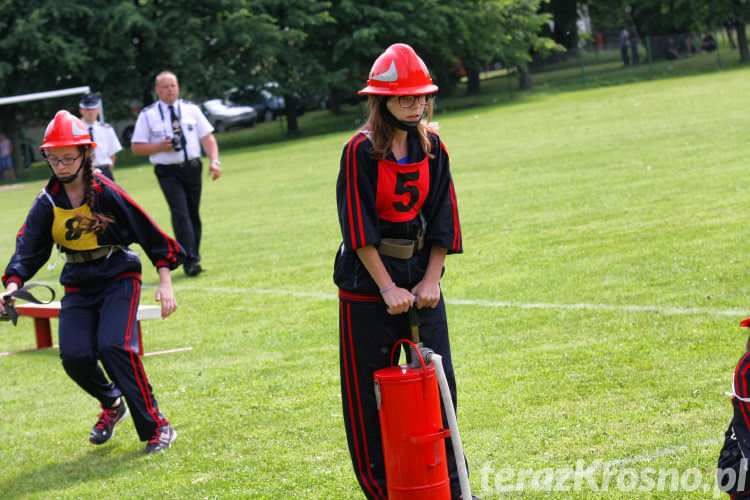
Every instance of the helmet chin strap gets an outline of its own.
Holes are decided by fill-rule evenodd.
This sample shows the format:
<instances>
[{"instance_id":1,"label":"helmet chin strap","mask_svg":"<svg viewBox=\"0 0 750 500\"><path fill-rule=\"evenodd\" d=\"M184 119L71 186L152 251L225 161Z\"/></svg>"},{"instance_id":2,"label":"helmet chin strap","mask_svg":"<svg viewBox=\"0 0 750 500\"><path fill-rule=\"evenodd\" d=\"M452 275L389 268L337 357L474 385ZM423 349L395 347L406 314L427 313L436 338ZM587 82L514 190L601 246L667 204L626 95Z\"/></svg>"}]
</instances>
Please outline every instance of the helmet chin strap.
<instances>
[{"instance_id":1,"label":"helmet chin strap","mask_svg":"<svg viewBox=\"0 0 750 500\"><path fill-rule=\"evenodd\" d=\"M84 157L80 164L78 168L74 173L70 175L65 177L61 177L57 175L51 165L47 162L48 167L52 173L54 177L56 177L61 183L66 184L72 183L78 176L81 170L86 162L86 158ZM90 147L86 146L86 151L88 151ZM46 160L46 153L43 154Z\"/></svg>"},{"instance_id":2,"label":"helmet chin strap","mask_svg":"<svg viewBox=\"0 0 750 500\"><path fill-rule=\"evenodd\" d=\"M416 129L420 123L421 119L416 121L409 121L399 120L388 110L387 105L387 101L384 99L382 102L382 106L381 113L385 122L394 127L408 132Z\"/></svg>"},{"instance_id":3,"label":"helmet chin strap","mask_svg":"<svg viewBox=\"0 0 750 500\"><path fill-rule=\"evenodd\" d=\"M78 176L85 162L83 161L82 160L81 164L77 170L72 174L68 176L64 177L60 177L55 174L55 175L60 182L64 184L68 184L74 181ZM52 170L52 168L50 165L50 169ZM53 169L53 173L54 175L54 171Z\"/></svg>"},{"instance_id":4,"label":"helmet chin strap","mask_svg":"<svg viewBox=\"0 0 750 500\"><path fill-rule=\"evenodd\" d=\"M78 176L85 163L85 159L74 173L70 175L65 177L61 177L57 175L51 165L47 163L48 167L52 173L55 178L59 181L64 184L68 184L74 181Z\"/></svg>"}]
</instances>

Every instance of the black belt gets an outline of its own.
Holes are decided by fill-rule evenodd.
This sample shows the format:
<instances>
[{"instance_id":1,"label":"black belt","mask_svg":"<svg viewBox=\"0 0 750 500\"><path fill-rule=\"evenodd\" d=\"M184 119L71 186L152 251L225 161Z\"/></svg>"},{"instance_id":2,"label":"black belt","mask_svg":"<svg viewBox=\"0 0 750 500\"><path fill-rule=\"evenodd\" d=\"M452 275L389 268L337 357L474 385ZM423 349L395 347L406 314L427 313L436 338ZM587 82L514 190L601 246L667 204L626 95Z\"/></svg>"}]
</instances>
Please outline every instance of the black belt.
<instances>
[{"instance_id":1,"label":"black belt","mask_svg":"<svg viewBox=\"0 0 750 500\"><path fill-rule=\"evenodd\" d=\"M91 251L83 251L72 253L65 253L65 259L67 263L79 263L88 262L102 258L121 249L122 247L115 245L107 245L109 246L104 246Z\"/></svg>"},{"instance_id":2,"label":"black belt","mask_svg":"<svg viewBox=\"0 0 750 500\"><path fill-rule=\"evenodd\" d=\"M153 166L158 167L182 167L198 162L196 163L201 163L200 157L190 159L185 162L170 164L156 164Z\"/></svg>"}]
</instances>

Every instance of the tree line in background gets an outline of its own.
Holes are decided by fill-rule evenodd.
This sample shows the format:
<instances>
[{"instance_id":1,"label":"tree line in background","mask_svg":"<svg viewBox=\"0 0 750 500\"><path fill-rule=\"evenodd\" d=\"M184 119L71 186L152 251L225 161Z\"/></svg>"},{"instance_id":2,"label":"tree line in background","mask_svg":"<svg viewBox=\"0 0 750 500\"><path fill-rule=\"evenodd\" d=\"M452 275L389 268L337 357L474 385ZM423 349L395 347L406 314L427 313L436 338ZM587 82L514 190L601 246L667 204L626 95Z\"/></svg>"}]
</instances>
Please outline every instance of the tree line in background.
<instances>
[{"instance_id":1,"label":"tree line in background","mask_svg":"<svg viewBox=\"0 0 750 500\"><path fill-rule=\"evenodd\" d=\"M672 35L726 28L730 36L736 32L737 41L730 39L739 51L740 61L745 62L750 61L745 26L750 18L750 2L743 0L671 0L667 2L656 0L640 0L636 2L625 0L598 0L585 2L574 0L551 0L541 5L541 10L551 16L552 22L543 28L542 33L567 49L576 48L579 42L577 22L584 15L589 15L592 31L599 32L616 33L623 28L630 30L640 37Z\"/></svg>"},{"instance_id":2,"label":"tree line in background","mask_svg":"<svg viewBox=\"0 0 750 500\"><path fill-rule=\"evenodd\" d=\"M290 111L294 109L296 96L327 95L333 112L339 111L341 102L361 87L375 58L391 43L403 41L412 44L431 69L443 92L451 92L465 69L478 89L479 74L487 60L497 60L511 66L525 63L533 52L554 47L553 42L536 34L550 16L538 12L540 0L422 0L387 0L376 2L361 0L153 0L59 2L55 0L11 0L0 3L0 95L7 96L86 85L104 94L109 119L118 119L131 113L130 108L153 102L154 75L166 68L177 73L184 95L195 98L220 97L230 87L278 81ZM19 123L51 116L57 103L38 101L32 106L0 106L0 122L5 129L16 129ZM293 111L287 120L290 133L298 129Z\"/></svg>"},{"instance_id":3,"label":"tree line in background","mask_svg":"<svg viewBox=\"0 0 750 500\"><path fill-rule=\"evenodd\" d=\"M5 0L0 5L0 95L8 96L87 85L104 94L108 119L132 117L132 109L153 102L154 75L167 68L177 74L184 96L197 99L221 96L231 87L277 81L286 99L289 133L299 130L294 111L297 97L325 95L333 113L363 85L373 60L391 43L408 42L423 56L443 94L454 91L461 77L466 75L468 93L479 91L480 75L490 61L517 69L521 89L532 86L527 64L531 59L565 47L575 47L579 39L576 24L585 6L595 30L615 29L623 25L634 25L641 34L683 31L720 24L730 18L735 22L747 57L744 23L750 9L744 0L674 0L666 3L650 0L633 3L622 0L580 2L570 0L380 0L205 0L198 2L183 0L82 0L74 3L55 0ZM0 128L13 133L22 125L41 125L58 108L60 103L39 101L32 104L0 106Z\"/></svg>"}]
</instances>

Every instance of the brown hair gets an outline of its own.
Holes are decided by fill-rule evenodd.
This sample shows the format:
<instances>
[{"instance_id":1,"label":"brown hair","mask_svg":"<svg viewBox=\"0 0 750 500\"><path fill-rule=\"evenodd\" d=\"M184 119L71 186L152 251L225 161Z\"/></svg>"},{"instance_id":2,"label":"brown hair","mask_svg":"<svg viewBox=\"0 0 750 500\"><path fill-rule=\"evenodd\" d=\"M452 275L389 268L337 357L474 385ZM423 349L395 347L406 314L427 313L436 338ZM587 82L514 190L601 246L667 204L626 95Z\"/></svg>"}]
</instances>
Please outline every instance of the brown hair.
<instances>
[{"instance_id":1,"label":"brown hair","mask_svg":"<svg viewBox=\"0 0 750 500\"><path fill-rule=\"evenodd\" d=\"M84 200L89 207L92 213L91 217L85 216L77 216L76 218L78 225L72 230L78 234L85 232L91 232L98 234L104 231L109 223L114 223L115 220L100 213L96 212L96 191L94 187L93 162L92 157L86 153L91 150L84 146L84 152L82 174L82 179L84 183Z\"/></svg>"},{"instance_id":2,"label":"brown hair","mask_svg":"<svg viewBox=\"0 0 750 500\"><path fill-rule=\"evenodd\" d=\"M386 107L387 100L390 96L370 94L368 99L369 113L369 118L363 130L370 130L370 140L373 146L371 154L374 159L379 160L384 159L391 150L394 131L394 127L388 123L383 117L383 113L389 112ZM431 142L427 133L427 127L423 121L420 122L415 130L418 136L423 152L430 158L435 158L431 152L432 146ZM426 106L428 122L432 120L433 108L433 102L431 99Z\"/></svg>"}]
</instances>

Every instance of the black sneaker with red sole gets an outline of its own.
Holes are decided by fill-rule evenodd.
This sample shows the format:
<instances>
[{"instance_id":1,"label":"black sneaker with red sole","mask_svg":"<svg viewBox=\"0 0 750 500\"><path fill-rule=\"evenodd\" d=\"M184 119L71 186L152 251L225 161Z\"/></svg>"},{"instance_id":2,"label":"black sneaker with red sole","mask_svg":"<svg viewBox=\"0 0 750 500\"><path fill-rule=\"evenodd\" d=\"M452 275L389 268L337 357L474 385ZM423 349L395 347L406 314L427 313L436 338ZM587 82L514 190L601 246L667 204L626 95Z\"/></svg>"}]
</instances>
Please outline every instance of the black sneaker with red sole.
<instances>
[{"instance_id":1,"label":"black sneaker with red sole","mask_svg":"<svg viewBox=\"0 0 750 500\"><path fill-rule=\"evenodd\" d=\"M113 408L104 408L100 414L96 423L91 432L89 437L90 443L97 445L101 445L106 443L114 436L115 426L130 414L127 407L122 400L118 406Z\"/></svg>"}]
</instances>

